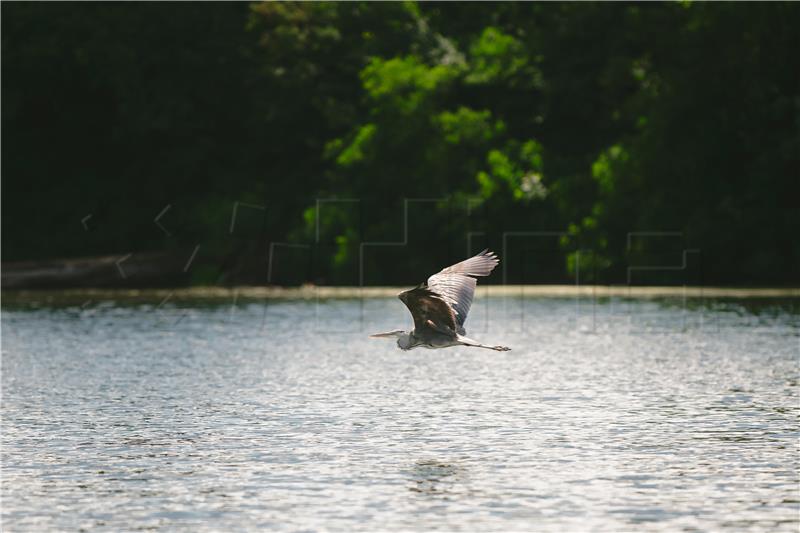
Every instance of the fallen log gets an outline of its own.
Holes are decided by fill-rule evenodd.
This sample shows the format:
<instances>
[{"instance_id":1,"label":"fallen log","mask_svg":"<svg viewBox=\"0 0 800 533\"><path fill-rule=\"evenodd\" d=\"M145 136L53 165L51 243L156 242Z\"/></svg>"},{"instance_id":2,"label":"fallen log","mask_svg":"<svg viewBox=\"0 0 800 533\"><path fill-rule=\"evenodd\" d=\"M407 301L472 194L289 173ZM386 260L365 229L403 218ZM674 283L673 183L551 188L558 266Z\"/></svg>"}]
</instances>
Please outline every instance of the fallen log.
<instances>
[{"instance_id":1,"label":"fallen log","mask_svg":"<svg viewBox=\"0 0 800 533\"><path fill-rule=\"evenodd\" d=\"M184 249L179 252L148 252L96 257L71 258L36 261L3 262L0 280L3 289L99 287L134 287L180 285L185 285L189 281L183 270L187 253Z\"/></svg>"}]
</instances>

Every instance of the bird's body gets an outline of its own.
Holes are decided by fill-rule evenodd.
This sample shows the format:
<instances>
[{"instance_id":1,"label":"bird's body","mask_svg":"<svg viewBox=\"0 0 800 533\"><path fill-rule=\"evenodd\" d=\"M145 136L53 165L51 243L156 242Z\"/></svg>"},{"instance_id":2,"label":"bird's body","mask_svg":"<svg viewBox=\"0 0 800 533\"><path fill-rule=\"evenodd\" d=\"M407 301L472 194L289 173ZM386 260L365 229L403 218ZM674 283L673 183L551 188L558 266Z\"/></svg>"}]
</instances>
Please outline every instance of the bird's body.
<instances>
[{"instance_id":1,"label":"bird's body","mask_svg":"<svg viewBox=\"0 0 800 533\"><path fill-rule=\"evenodd\" d=\"M485 348L500 351L508 351L509 347L485 345L465 336L464 324L472 302L477 281L476 277L488 276L499 262L494 253L485 250L478 255L444 269L431 277L424 283L410 290L402 292L398 297L408 308L414 320L414 329L409 333L399 330L372 335L372 337L397 337L397 344L403 351L419 347L435 349L461 345Z\"/></svg>"}]
</instances>

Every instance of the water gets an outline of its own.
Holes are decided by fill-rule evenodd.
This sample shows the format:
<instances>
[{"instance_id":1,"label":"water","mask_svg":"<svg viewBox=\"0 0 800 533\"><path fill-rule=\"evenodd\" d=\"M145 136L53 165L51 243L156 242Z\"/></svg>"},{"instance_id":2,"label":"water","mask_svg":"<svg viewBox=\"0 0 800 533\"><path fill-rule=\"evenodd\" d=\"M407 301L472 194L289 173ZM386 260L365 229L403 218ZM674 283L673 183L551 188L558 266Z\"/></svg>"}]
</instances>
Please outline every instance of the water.
<instances>
[{"instance_id":1,"label":"water","mask_svg":"<svg viewBox=\"0 0 800 533\"><path fill-rule=\"evenodd\" d=\"M511 353L463 348L399 352L389 340L368 339L365 334L404 326L410 321L398 300L245 303L236 307L171 301L163 306L98 304L50 309L24 305L2 310L2 513L3 531L177 529L190 531L267 528L277 530L659 531L706 530L797 531L800 518L798 458L800 371L800 325L796 300L749 309L736 302L711 302L690 309L680 302L491 299L478 297L468 324L469 334L480 341L511 345Z\"/></svg>"}]
</instances>

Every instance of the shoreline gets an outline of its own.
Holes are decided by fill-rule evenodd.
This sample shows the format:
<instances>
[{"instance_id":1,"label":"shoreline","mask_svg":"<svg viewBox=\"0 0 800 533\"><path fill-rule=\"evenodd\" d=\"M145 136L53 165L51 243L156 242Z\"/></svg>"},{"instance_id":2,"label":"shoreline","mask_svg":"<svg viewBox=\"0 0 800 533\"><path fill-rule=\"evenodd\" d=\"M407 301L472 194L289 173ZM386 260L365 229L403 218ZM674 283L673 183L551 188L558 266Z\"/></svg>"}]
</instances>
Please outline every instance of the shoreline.
<instances>
[{"instance_id":1,"label":"shoreline","mask_svg":"<svg viewBox=\"0 0 800 533\"><path fill-rule=\"evenodd\" d=\"M222 287L212 286L150 289L110 289L90 288L47 290L25 289L2 289L2 303L29 302L82 302L104 300L113 300L137 302L160 301L167 299L184 299L217 301L275 299L292 300L383 298L395 297L408 287L382 287L315 286L308 285L299 287L277 287L255 286ZM596 298L618 297L623 298L664 298L668 297L691 298L772 299L800 298L800 287L786 288L773 287L751 288L684 286L565 285L489 285L477 287L476 297L573 298L577 297Z\"/></svg>"}]
</instances>

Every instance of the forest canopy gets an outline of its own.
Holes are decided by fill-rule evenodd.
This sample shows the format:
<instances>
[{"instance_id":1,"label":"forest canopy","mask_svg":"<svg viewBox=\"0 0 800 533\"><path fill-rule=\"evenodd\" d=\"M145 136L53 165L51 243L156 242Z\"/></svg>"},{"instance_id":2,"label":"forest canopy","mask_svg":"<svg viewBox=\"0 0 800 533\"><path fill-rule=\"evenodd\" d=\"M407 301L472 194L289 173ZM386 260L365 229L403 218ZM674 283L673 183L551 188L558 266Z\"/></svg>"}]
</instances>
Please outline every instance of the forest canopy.
<instances>
[{"instance_id":1,"label":"forest canopy","mask_svg":"<svg viewBox=\"0 0 800 533\"><path fill-rule=\"evenodd\" d=\"M405 284L487 246L500 253L506 265L496 282L544 283L796 285L800 260L800 5L785 3L268 2L258 3L2 3L2 254L3 262L197 249L197 261L180 283Z\"/></svg>"}]
</instances>

